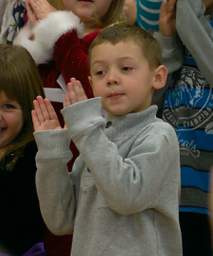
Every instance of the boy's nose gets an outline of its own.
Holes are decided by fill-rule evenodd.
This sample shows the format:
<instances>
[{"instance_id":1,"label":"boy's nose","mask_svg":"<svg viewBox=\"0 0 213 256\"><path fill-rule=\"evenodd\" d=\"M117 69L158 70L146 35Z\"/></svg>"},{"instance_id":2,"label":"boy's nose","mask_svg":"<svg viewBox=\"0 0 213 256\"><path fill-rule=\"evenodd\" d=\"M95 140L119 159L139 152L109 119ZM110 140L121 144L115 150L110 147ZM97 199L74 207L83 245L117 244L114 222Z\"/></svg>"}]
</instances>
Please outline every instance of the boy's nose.
<instances>
[{"instance_id":1,"label":"boy's nose","mask_svg":"<svg viewBox=\"0 0 213 256\"><path fill-rule=\"evenodd\" d=\"M119 80L118 76L116 72L117 71L111 70L107 75L107 85L109 86L118 84Z\"/></svg>"},{"instance_id":2,"label":"boy's nose","mask_svg":"<svg viewBox=\"0 0 213 256\"><path fill-rule=\"evenodd\" d=\"M109 86L116 85L118 84L117 80L113 79L111 79L107 81L107 85Z\"/></svg>"}]
</instances>

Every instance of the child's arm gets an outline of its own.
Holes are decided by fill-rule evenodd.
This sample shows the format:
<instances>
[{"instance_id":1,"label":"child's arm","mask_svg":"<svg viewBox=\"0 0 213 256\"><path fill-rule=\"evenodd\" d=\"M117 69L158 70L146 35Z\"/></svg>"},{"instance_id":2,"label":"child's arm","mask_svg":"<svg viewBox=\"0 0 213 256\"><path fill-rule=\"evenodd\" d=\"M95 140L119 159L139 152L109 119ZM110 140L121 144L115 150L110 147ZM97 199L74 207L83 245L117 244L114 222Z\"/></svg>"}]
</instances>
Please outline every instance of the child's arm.
<instances>
[{"instance_id":1,"label":"child's arm","mask_svg":"<svg viewBox=\"0 0 213 256\"><path fill-rule=\"evenodd\" d=\"M178 0L177 5L177 16L176 23L177 31L183 43L190 52L195 60L202 73L205 77L211 86L213 86L213 30L204 14L204 9L202 0L193 1L195 0ZM209 2L209 8L212 8L210 4Z\"/></svg>"},{"instance_id":2,"label":"child's arm","mask_svg":"<svg viewBox=\"0 0 213 256\"><path fill-rule=\"evenodd\" d=\"M43 99L39 95L34 102L34 109L32 112L32 118L35 132L34 133L35 138L38 148L38 152L36 156L36 163L37 167L36 180L37 191L42 215L49 229L54 233L59 235L72 233L75 207L75 201L72 181L67 171L67 163L71 157L71 153L69 147L69 141L67 138L67 130L61 128L56 114L51 104L47 99ZM63 208L63 204L69 202L69 210L65 211Z\"/></svg>"},{"instance_id":3,"label":"child's arm","mask_svg":"<svg viewBox=\"0 0 213 256\"><path fill-rule=\"evenodd\" d=\"M62 110L68 129L69 136L73 139L79 150L82 158L93 177L98 190L103 197L108 207L120 214L125 215L134 214L146 209L154 207L158 204L158 200L162 196L160 192L162 187L167 183L167 179L170 175L175 176L172 190L178 192L179 180L179 155L177 138L172 128L167 124L162 122L162 129L157 130L145 138L141 138L139 134L129 150L128 156L124 159L120 154L115 142L110 141L104 132L105 120L102 116L101 110L100 99L97 98L78 102L78 100L83 99L83 91L79 83L72 82L72 86L68 86L68 90L70 102L75 104L66 107Z\"/></svg>"},{"instance_id":4,"label":"child's arm","mask_svg":"<svg viewBox=\"0 0 213 256\"><path fill-rule=\"evenodd\" d=\"M176 0L166 0L168 1L164 1L161 5L160 12L159 24L160 32L155 34L156 38L159 42L161 46L162 52L163 63L168 67L169 73L171 73L177 70L181 67L183 61L183 57L181 45L179 43L176 36L176 29L175 25L176 17L175 12L176 14Z\"/></svg>"}]
</instances>

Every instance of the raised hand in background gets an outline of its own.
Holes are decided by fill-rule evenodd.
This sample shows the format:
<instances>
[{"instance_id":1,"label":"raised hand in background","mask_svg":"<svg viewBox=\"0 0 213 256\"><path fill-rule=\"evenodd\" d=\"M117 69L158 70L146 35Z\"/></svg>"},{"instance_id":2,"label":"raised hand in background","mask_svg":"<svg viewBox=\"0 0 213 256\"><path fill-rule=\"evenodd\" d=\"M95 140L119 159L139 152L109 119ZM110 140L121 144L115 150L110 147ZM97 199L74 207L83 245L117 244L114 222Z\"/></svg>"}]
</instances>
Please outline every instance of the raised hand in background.
<instances>
[{"instance_id":1,"label":"raised hand in background","mask_svg":"<svg viewBox=\"0 0 213 256\"><path fill-rule=\"evenodd\" d=\"M176 4L177 0L165 0L167 1L163 1L161 5L159 23L160 29L160 33L165 36L173 36L176 31L176 23L175 25L176 19Z\"/></svg>"},{"instance_id":2,"label":"raised hand in background","mask_svg":"<svg viewBox=\"0 0 213 256\"><path fill-rule=\"evenodd\" d=\"M26 0L26 7L29 20L34 26L36 22L45 18L52 12L56 11L56 9L46 0Z\"/></svg>"}]
</instances>

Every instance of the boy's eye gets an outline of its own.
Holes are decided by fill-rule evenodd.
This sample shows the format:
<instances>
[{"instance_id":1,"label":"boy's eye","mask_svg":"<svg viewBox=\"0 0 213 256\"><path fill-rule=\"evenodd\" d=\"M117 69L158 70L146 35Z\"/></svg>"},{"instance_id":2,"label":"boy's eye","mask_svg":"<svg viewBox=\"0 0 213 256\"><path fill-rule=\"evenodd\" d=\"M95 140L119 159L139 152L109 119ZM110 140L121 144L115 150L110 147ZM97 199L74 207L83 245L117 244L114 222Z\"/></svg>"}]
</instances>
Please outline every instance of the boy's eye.
<instances>
[{"instance_id":1,"label":"boy's eye","mask_svg":"<svg viewBox=\"0 0 213 256\"><path fill-rule=\"evenodd\" d=\"M104 72L101 70L99 70L95 72L96 77L97 76L99 76L103 75Z\"/></svg>"},{"instance_id":2,"label":"boy's eye","mask_svg":"<svg viewBox=\"0 0 213 256\"><path fill-rule=\"evenodd\" d=\"M134 67L128 66L123 66L122 69L124 71L131 71L133 68Z\"/></svg>"}]
</instances>

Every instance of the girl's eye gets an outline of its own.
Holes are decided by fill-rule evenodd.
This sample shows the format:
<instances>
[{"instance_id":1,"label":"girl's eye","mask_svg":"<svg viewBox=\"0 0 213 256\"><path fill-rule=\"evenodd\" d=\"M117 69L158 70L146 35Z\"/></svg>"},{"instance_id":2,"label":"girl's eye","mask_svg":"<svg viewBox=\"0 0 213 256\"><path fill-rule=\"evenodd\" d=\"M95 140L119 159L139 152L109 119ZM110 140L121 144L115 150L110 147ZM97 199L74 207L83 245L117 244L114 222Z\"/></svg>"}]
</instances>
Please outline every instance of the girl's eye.
<instances>
[{"instance_id":1,"label":"girl's eye","mask_svg":"<svg viewBox=\"0 0 213 256\"><path fill-rule=\"evenodd\" d=\"M10 110L18 108L14 105L12 104L7 103L9 104L5 104L0 107L4 110Z\"/></svg>"}]
</instances>

